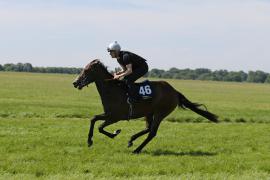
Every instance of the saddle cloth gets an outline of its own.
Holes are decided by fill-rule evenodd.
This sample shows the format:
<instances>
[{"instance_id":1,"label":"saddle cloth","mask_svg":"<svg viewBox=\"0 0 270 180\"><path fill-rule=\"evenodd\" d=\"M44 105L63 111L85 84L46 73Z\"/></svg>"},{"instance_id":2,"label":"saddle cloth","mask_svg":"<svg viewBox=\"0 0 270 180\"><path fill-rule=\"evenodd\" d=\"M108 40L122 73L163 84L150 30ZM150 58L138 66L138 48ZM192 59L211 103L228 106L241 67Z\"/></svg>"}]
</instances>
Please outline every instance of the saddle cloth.
<instances>
[{"instance_id":1,"label":"saddle cloth","mask_svg":"<svg viewBox=\"0 0 270 180\"><path fill-rule=\"evenodd\" d=\"M153 89L149 80L145 80L145 81L139 83L135 83L133 88L132 89L133 93L138 97L140 97L140 99L149 99L153 98L154 93Z\"/></svg>"}]
</instances>

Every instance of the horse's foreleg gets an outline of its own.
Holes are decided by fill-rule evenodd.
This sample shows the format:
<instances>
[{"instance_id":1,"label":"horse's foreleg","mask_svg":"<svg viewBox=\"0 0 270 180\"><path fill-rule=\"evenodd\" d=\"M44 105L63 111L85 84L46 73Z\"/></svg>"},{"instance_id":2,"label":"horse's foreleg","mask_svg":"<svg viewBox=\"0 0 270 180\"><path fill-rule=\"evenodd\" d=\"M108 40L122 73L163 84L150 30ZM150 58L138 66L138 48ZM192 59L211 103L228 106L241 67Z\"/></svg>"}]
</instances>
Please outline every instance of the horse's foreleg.
<instances>
[{"instance_id":1,"label":"horse's foreleg","mask_svg":"<svg viewBox=\"0 0 270 180\"><path fill-rule=\"evenodd\" d=\"M93 143L92 139L93 135L94 126L96 121L99 120L105 120L107 116L105 114L101 114L99 115L95 115L90 121L90 126L88 136L88 146L90 147Z\"/></svg>"},{"instance_id":2,"label":"horse's foreleg","mask_svg":"<svg viewBox=\"0 0 270 180\"><path fill-rule=\"evenodd\" d=\"M121 129L116 130L114 133L110 133L104 130L105 127L114 123L116 122L114 121L106 121L100 125L99 128L99 132L111 138L113 138L118 135L121 131Z\"/></svg>"}]
</instances>

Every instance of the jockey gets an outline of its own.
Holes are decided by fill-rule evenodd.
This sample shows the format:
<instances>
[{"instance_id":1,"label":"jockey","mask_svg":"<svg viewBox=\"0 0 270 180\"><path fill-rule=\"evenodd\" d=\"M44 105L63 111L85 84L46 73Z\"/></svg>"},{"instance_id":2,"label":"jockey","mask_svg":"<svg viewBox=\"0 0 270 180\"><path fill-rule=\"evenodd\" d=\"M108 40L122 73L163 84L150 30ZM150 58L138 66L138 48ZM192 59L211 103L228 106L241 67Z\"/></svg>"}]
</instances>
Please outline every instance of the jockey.
<instances>
[{"instance_id":1,"label":"jockey","mask_svg":"<svg viewBox=\"0 0 270 180\"><path fill-rule=\"evenodd\" d=\"M123 79L128 88L129 102L134 102L138 101L138 97L137 93L132 92L132 90L134 86L134 82L148 72L148 66L145 59L133 53L126 51L121 51L121 48L119 44L118 44L117 41L110 43L107 49L110 54L112 58L116 58L118 62L121 66L122 67L122 71L115 73L114 74L114 79L119 79L123 77Z\"/></svg>"}]
</instances>

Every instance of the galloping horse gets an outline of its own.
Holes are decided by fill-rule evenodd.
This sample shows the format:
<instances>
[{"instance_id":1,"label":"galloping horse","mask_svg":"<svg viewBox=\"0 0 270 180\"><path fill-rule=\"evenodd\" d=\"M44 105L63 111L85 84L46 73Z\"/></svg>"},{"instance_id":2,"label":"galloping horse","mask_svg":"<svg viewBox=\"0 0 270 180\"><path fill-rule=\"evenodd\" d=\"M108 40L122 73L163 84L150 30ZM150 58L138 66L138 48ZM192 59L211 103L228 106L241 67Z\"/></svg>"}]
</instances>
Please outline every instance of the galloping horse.
<instances>
[{"instance_id":1,"label":"galloping horse","mask_svg":"<svg viewBox=\"0 0 270 180\"><path fill-rule=\"evenodd\" d=\"M186 97L172 87L171 85L164 81L151 81L150 83L155 92L153 98L150 100L143 100L135 104L133 110L132 114L130 114L130 106L127 102L126 90L122 82L118 80L113 80L113 76L101 62L97 59L88 63L73 83L74 87L80 89L89 84L95 82L96 86L101 98L104 110L103 114L96 115L91 119L88 137L88 146L90 147L93 143L92 139L95 122L99 120L105 121L99 126L99 132L111 138L113 138L119 134L122 131L119 129L113 133L108 132L104 130L105 127L121 120L126 120L145 117L146 121L146 128L143 130L133 135L128 142L128 147L132 146L134 140L143 135L148 133L147 138L143 141L141 145L136 148L132 153L140 153L144 146L152 140L156 135L159 126L162 120L174 110L178 106L183 108L187 108L191 110L213 122L218 122L216 115L199 108L200 104L190 102Z\"/></svg>"}]
</instances>

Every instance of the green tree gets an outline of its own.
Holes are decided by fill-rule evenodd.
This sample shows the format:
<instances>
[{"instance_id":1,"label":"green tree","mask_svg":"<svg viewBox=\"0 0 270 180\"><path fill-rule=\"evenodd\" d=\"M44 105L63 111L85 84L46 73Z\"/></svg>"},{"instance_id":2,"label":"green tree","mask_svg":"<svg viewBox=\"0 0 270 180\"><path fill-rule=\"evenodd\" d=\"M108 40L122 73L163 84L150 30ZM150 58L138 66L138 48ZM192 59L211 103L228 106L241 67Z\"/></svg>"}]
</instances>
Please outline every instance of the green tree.
<instances>
[{"instance_id":1,"label":"green tree","mask_svg":"<svg viewBox=\"0 0 270 180\"><path fill-rule=\"evenodd\" d=\"M32 72L33 70L33 68L31 64L30 63L26 63L24 64L23 65L23 71L26 72Z\"/></svg>"},{"instance_id":2,"label":"green tree","mask_svg":"<svg viewBox=\"0 0 270 180\"><path fill-rule=\"evenodd\" d=\"M24 65L22 63L18 63L13 67L15 67L15 71L20 72L24 71L23 70Z\"/></svg>"},{"instance_id":3,"label":"green tree","mask_svg":"<svg viewBox=\"0 0 270 180\"><path fill-rule=\"evenodd\" d=\"M9 64L4 64L4 66L3 67L5 71L14 71L15 68L14 67L15 65L11 63L7 63Z\"/></svg>"},{"instance_id":4,"label":"green tree","mask_svg":"<svg viewBox=\"0 0 270 180\"><path fill-rule=\"evenodd\" d=\"M213 79L217 81L225 81L226 77L229 73L227 70L217 70L213 72Z\"/></svg>"},{"instance_id":5,"label":"green tree","mask_svg":"<svg viewBox=\"0 0 270 180\"><path fill-rule=\"evenodd\" d=\"M198 78L198 80L213 80L214 78L211 73L203 73L205 74L201 74Z\"/></svg>"},{"instance_id":6,"label":"green tree","mask_svg":"<svg viewBox=\"0 0 270 180\"><path fill-rule=\"evenodd\" d=\"M160 77L164 78L169 79L173 78L173 73L172 73L168 71L165 72L161 74L163 75Z\"/></svg>"},{"instance_id":7,"label":"green tree","mask_svg":"<svg viewBox=\"0 0 270 180\"><path fill-rule=\"evenodd\" d=\"M265 83L270 83L270 74L268 74L267 79L266 77Z\"/></svg>"},{"instance_id":8,"label":"green tree","mask_svg":"<svg viewBox=\"0 0 270 180\"><path fill-rule=\"evenodd\" d=\"M151 77L161 78L163 73L166 72L164 70L156 69L152 69L151 71L150 69L148 76Z\"/></svg>"},{"instance_id":9,"label":"green tree","mask_svg":"<svg viewBox=\"0 0 270 180\"><path fill-rule=\"evenodd\" d=\"M203 74L207 74L212 73L210 69L202 68L197 68L196 70L195 68L195 73L198 77Z\"/></svg>"},{"instance_id":10,"label":"green tree","mask_svg":"<svg viewBox=\"0 0 270 180\"><path fill-rule=\"evenodd\" d=\"M212 75L212 71L210 69L204 68L198 68L194 70L193 71L193 79L203 80L207 80L211 79L211 80L213 79Z\"/></svg>"},{"instance_id":11,"label":"green tree","mask_svg":"<svg viewBox=\"0 0 270 180\"><path fill-rule=\"evenodd\" d=\"M264 83L267 77L267 73L266 73L262 71L254 71L256 72L252 71L249 71L247 79L248 83L249 82Z\"/></svg>"},{"instance_id":12,"label":"green tree","mask_svg":"<svg viewBox=\"0 0 270 180\"><path fill-rule=\"evenodd\" d=\"M224 78L225 81L231 81L240 82L244 81L244 76L243 78L244 74L243 76L242 72L234 72L232 71L228 73Z\"/></svg>"}]
</instances>

